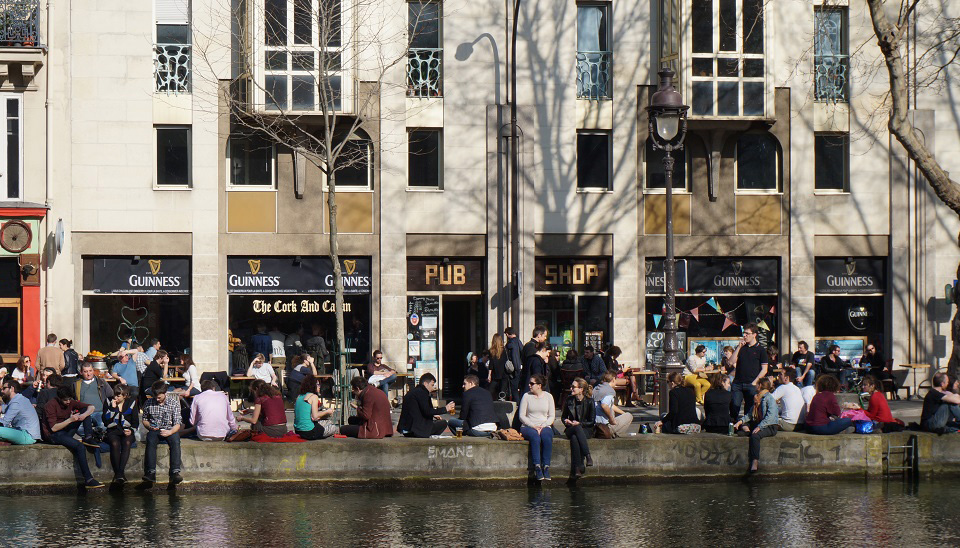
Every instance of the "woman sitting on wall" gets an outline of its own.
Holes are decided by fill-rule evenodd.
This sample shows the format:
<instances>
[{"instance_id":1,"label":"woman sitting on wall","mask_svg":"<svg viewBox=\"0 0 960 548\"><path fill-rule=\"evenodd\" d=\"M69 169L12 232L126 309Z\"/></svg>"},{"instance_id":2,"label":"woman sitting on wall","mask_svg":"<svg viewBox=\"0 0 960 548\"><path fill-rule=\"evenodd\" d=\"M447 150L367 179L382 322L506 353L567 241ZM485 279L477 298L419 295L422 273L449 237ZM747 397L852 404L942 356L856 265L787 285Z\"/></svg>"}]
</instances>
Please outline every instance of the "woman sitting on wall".
<instances>
[{"instance_id":1,"label":"woman sitting on wall","mask_svg":"<svg viewBox=\"0 0 960 548\"><path fill-rule=\"evenodd\" d=\"M670 389L668 412L655 426L655 432L688 434L700 432L700 421L696 409L694 389L684 385L682 375L677 372L671 372L667 378Z\"/></svg>"},{"instance_id":2,"label":"woman sitting on wall","mask_svg":"<svg viewBox=\"0 0 960 548\"><path fill-rule=\"evenodd\" d=\"M564 435L570 440L571 452L571 474L578 477L585 473L584 458L587 466L594 466L586 439L593 437L596 407L592 395L592 388L586 380L578 377L571 384L571 394L566 400L561 416L561 420L565 427Z\"/></svg>"},{"instance_id":3,"label":"woman sitting on wall","mask_svg":"<svg viewBox=\"0 0 960 548\"><path fill-rule=\"evenodd\" d=\"M334 409L324 409L319 394L319 384L317 378L312 374L308 373L299 384L300 392L294 405L294 422L295 432L302 438L308 440L316 440L329 437L337 433L338 429L329 419L334 413Z\"/></svg>"},{"instance_id":4,"label":"woman sitting on wall","mask_svg":"<svg viewBox=\"0 0 960 548\"><path fill-rule=\"evenodd\" d=\"M125 468L129 459L130 449L135 440L135 433L140 424L140 410L128 386L116 386L114 390L114 397L103 415L103 420L106 431L105 441L110 446L110 460L114 475L113 482L119 484L126 483Z\"/></svg>"},{"instance_id":5,"label":"woman sitting on wall","mask_svg":"<svg viewBox=\"0 0 960 548\"><path fill-rule=\"evenodd\" d=\"M757 472L759 463L760 442L763 438L775 436L778 430L779 414L777 403L772 393L772 383L769 378L763 377L758 382L758 392L754 399L754 404L752 416L749 426L741 421L734 426L740 429L740 435L749 435L750 439L749 446L749 452L750 472Z\"/></svg>"},{"instance_id":6,"label":"woman sitting on wall","mask_svg":"<svg viewBox=\"0 0 960 548\"><path fill-rule=\"evenodd\" d=\"M241 416L238 420L252 424L251 431L263 433L272 438L281 438L287 433L285 407L278 388L271 384L264 383L258 387L253 412L248 416Z\"/></svg>"},{"instance_id":7,"label":"woman sitting on wall","mask_svg":"<svg viewBox=\"0 0 960 548\"><path fill-rule=\"evenodd\" d=\"M806 429L808 433L822 435L829 435L841 433L852 426L852 420L848 418L840 418L842 411L835 394L840 387L840 381L833 375L827 374L819 377L816 382L817 393L810 402L806 418Z\"/></svg>"},{"instance_id":8,"label":"woman sitting on wall","mask_svg":"<svg viewBox=\"0 0 960 548\"><path fill-rule=\"evenodd\" d=\"M703 430L710 433L721 434L728 434L730 426L733 422L730 413L730 404L732 395L730 391L731 382L729 376L723 374L713 373L711 377L711 387L704 396L704 409L705 417L703 423Z\"/></svg>"},{"instance_id":9,"label":"woman sitting on wall","mask_svg":"<svg viewBox=\"0 0 960 548\"><path fill-rule=\"evenodd\" d=\"M552 452L553 430L552 426L555 419L555 410L553 397L543 389L546 382L545 375L537 374L530 377L528 385L529 391L522 396L519 411L519 419L522 424L520 432L530 445L530 454L534 469L534 474L537 481L550 480L550 467Z\"/></svg>"},{"instance_id":10,"label":"woman sitting on wall","mask_svg":"<svg viewBox=\"0 0 960 548\"><path fill-rule=\"evenodd\" d=\"M902 431L904 428L903 424L893 417L886 399L883 393L879 390L881 382L876 376L869 374L864 377L862 384L863 390L870 395L867 406L864 410L865 414L880 427L883 433Z\"/></svg>"}]
</instances>

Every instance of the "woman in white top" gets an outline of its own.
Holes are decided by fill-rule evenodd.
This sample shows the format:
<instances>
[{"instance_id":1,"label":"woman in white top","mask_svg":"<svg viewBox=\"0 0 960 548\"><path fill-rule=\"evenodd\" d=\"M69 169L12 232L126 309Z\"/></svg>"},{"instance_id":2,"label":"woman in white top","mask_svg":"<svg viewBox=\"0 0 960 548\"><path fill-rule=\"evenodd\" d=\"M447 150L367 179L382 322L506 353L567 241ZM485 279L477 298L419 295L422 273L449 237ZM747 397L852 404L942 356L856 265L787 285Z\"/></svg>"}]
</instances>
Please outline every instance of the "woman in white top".
<instances>
[{"instance_id":1,"label":"woman in white top","mask_svg":"<svg viewBox=\"0 0 960 548\"><path fill-rule=\"evenodd\" d=\"M194 396L201 393L200 386L200 376L197 367L192 359L189 355L181 355L180 361L184 368L183 374L184 382L184 389L177 392L185 396Z\"/></svg>"},{"instance_id":2,"label":"woman in white top","mask_svg":"<svg viewBox=\"0 0 960 548\"><path fill-rule=\"evenodd\" d=\"M247 371L247 376L256 379L262 380L266 383L277 386L277 378L272 366L265 363L265 356L261 353L256 354Z\"/></svg>"},{"instance_id":3,"label":"woman in white top","mask_svg":"<svg viewBox=\"0 0 960 548\"><path fill-rule=\"evenodd\" d=\"M533 375L529 381L529 391L522 397L519 409L519 419L522 424L520 431L524 438L529 441L531 458L534 466L534 474L538 481L551 480L549 469L552 455L553 425L555 418L554 398L548 393L543 390L547 379L542 375Z\"/></svg>"},{"instance_id":4,"label":"woman in white top","mask_svg":"<svg viewBox=\"0 0 960 548\"><path fill-rule=\"evenodd\" d=\"M688 357L683 373L684 375L683 380L685 385L694 389L697 403L703 404L704 395L710 388L711 382L700 375L714 371L714 367L706 368L706 347L703 345L698 345L695 350L695 354Z\"/></svg>"}]
</instances>

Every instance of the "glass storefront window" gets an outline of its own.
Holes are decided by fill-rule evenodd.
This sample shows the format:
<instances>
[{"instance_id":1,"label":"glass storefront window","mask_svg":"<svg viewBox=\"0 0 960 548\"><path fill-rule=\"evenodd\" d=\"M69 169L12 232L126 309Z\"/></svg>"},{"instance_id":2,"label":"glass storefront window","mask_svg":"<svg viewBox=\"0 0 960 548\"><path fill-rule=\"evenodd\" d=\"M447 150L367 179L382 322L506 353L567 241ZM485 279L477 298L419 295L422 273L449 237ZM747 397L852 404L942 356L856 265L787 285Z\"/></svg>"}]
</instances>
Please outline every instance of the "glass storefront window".
<instances>
[{"instance_id":1,"label":"glass storefront window","mask_svg":"<svg viewBox=\"0 0 960 548\"><path fill-rule=\"evenodd\" d=\"M815 303L815 337L866 337L869 342L883 346L884 320L884 296L816 296Z\"/></svg>"},{"instance_id":2,"label":"glass storefront window","mask_svg":"<svg viewBox=\"0 0 960 548\"><path fill-rule=\"evenodd\" d=\"M779 346L778 325L779 312L778 297L774 295L748 295L713 297L723 313L718 311L706 303L711 296L677 296L676 300L678 332L685 334L688 341L698 338L737 339L742 336L742 326L748 323L756 323L759 327L759 342L766 347L773 343ZM663 316L664 297L646 297L646 332L650 333L663 330L663 319L657 324L655 316ZM723 329L728 315L736 325ZM699 310L696 318L690 313L695 307ZM681 349L685 357L689 351L688 347Z\"/></svg>"},{"instance_id":3,"label":"glass storefront window","mask_svg":"<svg viewBox=\"0 0 960 548\"><path fill-rule=\"evenodd\" d=\"M85 297L90 316L89 348L77 349L83 352L94 350L109 353L119 348L122 342L131 338L146 345L150 339L157 338L163 348L175 356L179 354L188 352L191 342L191 304L189 295L94 295Z\"/></svg>"},{"instance_id":4,"label":"glass storefront window","mask_svg":"<svg viewBox=\"0 0 960 548\"><path fill-rule=\"evenodd\" d=\"M567 350L573 349L582 354L586 332L602 332L602 340L605 344L611 341L609 314L609 297L605 295L543 295L535 297L535 312L536 324L545 326L548 330L549 341L557 343L557 337L561 338L561 343L552 345L559 350L562 359Z\"/></svg>"}]
</instances>

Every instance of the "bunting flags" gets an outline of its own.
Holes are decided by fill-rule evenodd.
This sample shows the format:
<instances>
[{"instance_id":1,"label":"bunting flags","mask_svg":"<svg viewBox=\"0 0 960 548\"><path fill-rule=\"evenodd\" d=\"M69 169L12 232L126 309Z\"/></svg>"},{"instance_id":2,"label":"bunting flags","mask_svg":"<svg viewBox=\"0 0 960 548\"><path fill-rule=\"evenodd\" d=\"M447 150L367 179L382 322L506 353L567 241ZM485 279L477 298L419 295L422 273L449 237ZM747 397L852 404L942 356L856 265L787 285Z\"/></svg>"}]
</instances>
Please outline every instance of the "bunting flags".
<instances>
[{"instance_id":1,"label":"bunting flags","mask_svg":"<svg viewBox=\"0 0 960 548\"><path fill-rule=\"evenodd\" d=\"M768 313L772 315L775 314L775 304L773 307L772 305Z\"/></svg>"},{"instance_id":2,"label":"bunting flags","mask_svg":"<svg viewBox=\"0 0 960 548\"><path fill-rule=\"evenodd\" d=\"M729 316L725 316L725 318L723 326L721 330L721 331L725 331L728 327L734 326L738 326L737 325L733 320L731 320Z\"/></svg>"},{"instance_id":3,"label":"bunting flags","mask_svg":"<svg viewBox=\"0 0 960 548\"><path fill-rule=\"evenodd\" d=\"M661 323L662 315L658 314L653 314L654 322L656 327L659 328Z\"/></svg>"},{"instance_id":4,"label":"bunting flags","mask_svg":"<svg viewBox=\"0 0 960 548\"><path fill-rule=\"evenodd\" d=\"M722 311L717 302L715 298L711 297L705 304L706 304L714 308L717 312L721 312L722 314Z\"/></svg>"},{"instance_id":5,"label":"bunting flags","mask_svg":"<svg viewBox=\"0 0 960 548\"><path fill-rule=\"evenodd\" d=\"M699 321L699 307L693 309L689 312L698 323Z\"/></svg>"},{"instance_id":6,"label":"bunting flags","mask_svg":"<svg viewBox=\"0 0 960 548\"><path fill-rule=\"evenodd\" d=\"M759 328L764 330L767 331L771 331L771 330L768 325L764 320L762 320L757 324Z\"/></svg>"}]
</instances>

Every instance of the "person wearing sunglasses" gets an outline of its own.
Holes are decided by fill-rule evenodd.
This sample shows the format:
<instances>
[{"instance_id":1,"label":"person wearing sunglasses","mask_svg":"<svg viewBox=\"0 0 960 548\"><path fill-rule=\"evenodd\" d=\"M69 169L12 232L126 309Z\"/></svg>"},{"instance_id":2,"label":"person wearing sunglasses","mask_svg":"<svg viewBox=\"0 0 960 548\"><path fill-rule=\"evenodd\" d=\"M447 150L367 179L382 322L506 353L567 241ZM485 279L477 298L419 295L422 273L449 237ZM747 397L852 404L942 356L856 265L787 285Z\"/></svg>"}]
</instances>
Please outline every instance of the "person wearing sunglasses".
<instances>
[{"instance_id":1,"label":"person wearing sunglasses","mask_svg":"<svg viewBox=\"0 0 960 548\"><path fill-rule=\"evenodd\" d=\"M555 418L554 398L544 390L546 379L544 375L538 374L532 376L528 383L528 392L522 397L519 410L519 418L522 425L520 431L522 435L530 444L530 455L534 470L534 475L537 481L551 480L550 467L552 453L553 425Z\"/></svg>"}]
</instances>

